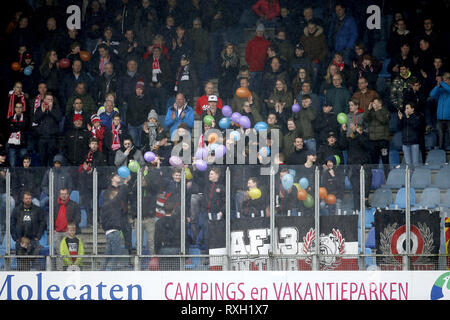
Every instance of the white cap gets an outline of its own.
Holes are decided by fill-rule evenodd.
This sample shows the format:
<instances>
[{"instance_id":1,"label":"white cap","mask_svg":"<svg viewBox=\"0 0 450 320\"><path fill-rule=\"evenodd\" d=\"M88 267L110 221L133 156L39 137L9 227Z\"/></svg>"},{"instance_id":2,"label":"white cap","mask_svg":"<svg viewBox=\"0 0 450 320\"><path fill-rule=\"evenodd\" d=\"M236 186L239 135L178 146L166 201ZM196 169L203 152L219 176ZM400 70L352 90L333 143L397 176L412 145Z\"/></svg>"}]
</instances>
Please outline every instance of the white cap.
<instances>
[{"instance_id":1,"label":"white cap","mask_svg":"<svg viewBox=\"0 0 450 320\"><path fill-rule=\"evenodd\" d=\"M218 102L218 99L216 95L211 95L208 97L208 101Z\"/></svg>"}]
</instances>

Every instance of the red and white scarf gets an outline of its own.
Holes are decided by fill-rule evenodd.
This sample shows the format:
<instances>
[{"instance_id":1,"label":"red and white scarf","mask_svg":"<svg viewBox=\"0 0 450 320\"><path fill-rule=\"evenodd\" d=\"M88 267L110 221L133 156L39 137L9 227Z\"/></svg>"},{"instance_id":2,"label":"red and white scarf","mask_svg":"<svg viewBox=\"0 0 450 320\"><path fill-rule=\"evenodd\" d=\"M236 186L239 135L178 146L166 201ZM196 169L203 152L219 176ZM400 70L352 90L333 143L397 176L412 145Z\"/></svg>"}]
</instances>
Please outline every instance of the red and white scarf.
<instances>
[{"instance_id":1,"label":"red and white scarf","mask_svg":"<svg viewBox=\"0 0 450 320\"><path fill-rule=\"evenodd\" d=\"M111 128L113 135L112 141L112 144L111 149L115 151L119 149L121 146L119 135L120 129L121 129L121 125L119 124L116 128L113 123Z\"/></svg>"},{"instance_id":2,"label":"red and white scarf","mask_svg":"<svg viewBox=\"0 0 450 320\"><path fill-rule=\"evenodd\" d=\"M11 93L10 91L10 96L8 108L7 117L8 118L14 115L15 111L15 94L13 90ZM21 92L20 95L21 104L23 105L23 112L27 111L26 110L26 106L25 99L23 92Z\"/></svg>"}]
</instances>

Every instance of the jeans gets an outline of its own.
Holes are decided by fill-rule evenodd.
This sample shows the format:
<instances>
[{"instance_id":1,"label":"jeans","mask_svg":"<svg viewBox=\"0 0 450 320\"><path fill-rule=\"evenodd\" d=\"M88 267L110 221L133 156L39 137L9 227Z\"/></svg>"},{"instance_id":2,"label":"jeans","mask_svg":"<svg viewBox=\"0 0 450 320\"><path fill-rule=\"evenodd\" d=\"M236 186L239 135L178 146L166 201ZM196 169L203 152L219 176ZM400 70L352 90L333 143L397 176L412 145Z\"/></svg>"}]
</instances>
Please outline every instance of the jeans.
<instances>
[{"instance_id":1,"label":"jeans","mask_svg":"<svg viewBox=\"0 0 450 320\"><path fill-rule=\"evenodd\" d=\"M134 126L130 124L128 124L128 132L132 139L134 144L137 148L141 148L141 133L143 126L143 124L142 124L138 126Z\"/></svg>"},{"instance_id":2,"label":"jeans","mask_svg":"<svg viewBox=\"0 0 450 320\"><path fill-rule=\"evenodd\" d=\"M446 135L449 134L450 136L450 120L437 120L438 141L438 145L440 149L445 150L447 145L448 145L448 141L446 141Z\"/></svg>"},{"instance_id":3,"label":"jeans","mask_svg":"<svg viewBox=\"0 0 450 320\"><path fill-rule=\"evenodd\" d=\"M120 255L121 253L121 238L120 231L116 230L111 232L106 235L106 242L105 255ZM116 258L111 257L107 257L103 262L102 266L102 270L110 271L115 269L114 268L118 266L117 265L118 259Z\"/></svg>"},{"instance_id":4,"label":"jeans","mask_svg":"<svg viewBox=\"0 0 450 320\"><path fill-rule=\"evenodd\" d=\"M23 158L27 153L27 149L25 148L17 148L9 147L8 150L9 159L10 163L10 166L13 167L21 166Z\"/></svg>"},{"instance_id":5,"label":"jeans","mask_svg":"<svg viewBox=\"0 0 450 320\"><path fill-rule=\"evenodd\" d=\"M414 144L412 145L402 145L402 147L404 155L405 162L407 165L411 165L415 166L420 164L420 161L419 144Z\"/></svg>"}]
</instances>

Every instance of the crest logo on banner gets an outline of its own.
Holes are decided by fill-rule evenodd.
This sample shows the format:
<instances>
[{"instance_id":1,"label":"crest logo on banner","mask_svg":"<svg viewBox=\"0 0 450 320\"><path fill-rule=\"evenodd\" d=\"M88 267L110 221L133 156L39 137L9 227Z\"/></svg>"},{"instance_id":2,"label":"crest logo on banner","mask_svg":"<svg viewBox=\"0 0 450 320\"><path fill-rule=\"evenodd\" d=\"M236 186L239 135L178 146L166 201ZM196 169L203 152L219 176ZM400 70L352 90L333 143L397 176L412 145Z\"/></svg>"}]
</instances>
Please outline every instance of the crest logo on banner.
<instances>
[{"instance_id":1,"label":"crest logo on banner","mask_svg":"<svg viewBox=\"0 0 450 320\"><path fill-rule=\"evenodd\" d=\"M320 270L333 270L342 263L342 256L345 250L345 240L342 235L338 228L336 231L333 227L332 232L328 235L322 234L320 235L319 246L320 260ZM311 228L305 237L303 237L304 242L303 249L303 253L308 255L315 253L315 242L316 234L315 230ZM312 265L312 260L309 256L304 260L308 265Z\"/></svg>"},{"instance_id":2,"label":"crest logo on banner","mask_svg":"<svg viewBox=\"0 0 450 320\"><path fill-rule=\"evenodd\" d=\"M435 282L432 288L430 296L431 300L450 300L450 287L449 289L450 283L449 285L450 279L450 272L445 272L447 273L442 274Z\"/></svg>"}]
</instances>

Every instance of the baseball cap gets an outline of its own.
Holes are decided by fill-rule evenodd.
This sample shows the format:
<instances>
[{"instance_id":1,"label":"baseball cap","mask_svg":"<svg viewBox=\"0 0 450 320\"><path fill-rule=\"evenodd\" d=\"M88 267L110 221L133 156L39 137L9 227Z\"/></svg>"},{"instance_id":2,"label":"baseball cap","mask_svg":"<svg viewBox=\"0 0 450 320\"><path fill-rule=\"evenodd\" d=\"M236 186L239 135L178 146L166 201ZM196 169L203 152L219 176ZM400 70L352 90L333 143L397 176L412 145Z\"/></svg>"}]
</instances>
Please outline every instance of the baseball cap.
<instances>
[{"instance_id":1,"label":"baseball cap","mask_svg":"<svg viewBox=\"0 0 450 320\"><path fill-rule=\"evenodd\" d=\"M217 102L218 100L217 96L215 95L211 95L208 97L208 101L210 101Z\"/></svg>"}]
</instances>

